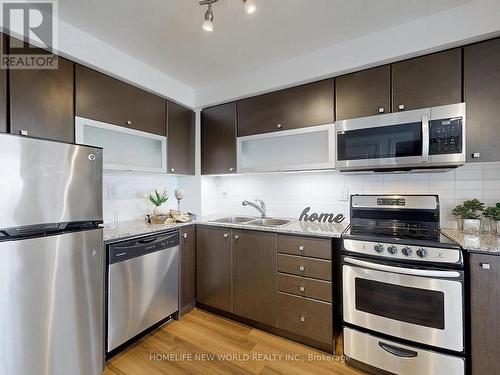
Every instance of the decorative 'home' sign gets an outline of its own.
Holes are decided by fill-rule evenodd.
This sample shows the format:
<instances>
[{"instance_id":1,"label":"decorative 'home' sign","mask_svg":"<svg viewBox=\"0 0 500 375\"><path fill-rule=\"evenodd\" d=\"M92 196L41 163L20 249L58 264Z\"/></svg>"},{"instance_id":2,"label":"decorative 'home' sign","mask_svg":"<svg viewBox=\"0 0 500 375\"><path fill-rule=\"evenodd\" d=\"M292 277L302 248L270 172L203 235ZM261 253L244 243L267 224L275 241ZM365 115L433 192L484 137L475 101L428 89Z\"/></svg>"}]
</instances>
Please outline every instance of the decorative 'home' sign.
<instances>
[{"instance_id":1,"label":"decorative 'home' sign","mask_svg":"<svg viewBox=\"0 0 500 375\"><path fill-rule=\"evenodd\" d=\"M300 216L299 217L299 221L319 222L340 223L345 220L345 219L344 215L340 214L334 215L336 214L330 213L323 213L319 214L315 213L308 214L311 208L310 207L306 207L302 212Z\"/></svg>"}]
</instances>

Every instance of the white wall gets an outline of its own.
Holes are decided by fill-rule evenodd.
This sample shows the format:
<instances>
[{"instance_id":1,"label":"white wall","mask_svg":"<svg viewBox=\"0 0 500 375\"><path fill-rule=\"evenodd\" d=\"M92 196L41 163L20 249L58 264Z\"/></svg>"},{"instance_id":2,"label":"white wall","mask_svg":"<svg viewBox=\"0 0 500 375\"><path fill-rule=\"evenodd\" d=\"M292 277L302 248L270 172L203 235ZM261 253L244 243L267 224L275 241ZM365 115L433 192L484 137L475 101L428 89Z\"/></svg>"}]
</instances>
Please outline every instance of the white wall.
<instances>
[{"instance_id":1,"label":"white wall","mask_svg":"<svg viewBox=\"0 0 500 375\"><path fill-rule=\"evenodd\" d=\"M455 205L466 199L477 198L489 205L500 201L500 163L473 163L445 173L361 175L345 175L335 171L307 173L284 173L207 177L202 177L202 215L258 215L257 211L250 207L243 207L240 203L244 200L263 199L267 204L269 216L280 217L297 218L305 207L310 206L314 212L343 213L349 219L349 203L346 199L349 194L438 194L440 198L442 228L453 228L456 223L450 211Z\"/></svg>"}]
</instances>

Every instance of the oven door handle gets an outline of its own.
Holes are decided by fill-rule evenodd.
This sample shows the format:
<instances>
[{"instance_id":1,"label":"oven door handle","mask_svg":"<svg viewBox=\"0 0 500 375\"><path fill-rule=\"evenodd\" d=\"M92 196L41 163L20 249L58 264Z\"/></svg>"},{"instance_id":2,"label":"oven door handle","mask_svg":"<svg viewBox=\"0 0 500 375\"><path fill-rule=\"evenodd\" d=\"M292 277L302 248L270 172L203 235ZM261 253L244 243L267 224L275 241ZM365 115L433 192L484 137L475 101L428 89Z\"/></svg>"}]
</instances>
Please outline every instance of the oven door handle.
<instances>
[{"instance_id":1,"label":"oven door handle","mask_svg":"<svg viewBox=\"0 0 500 375\"><path fill-rule=\"evenodd\" d=\"M459 272L455 271L424 270L408 268L389 266L356 259L349 257L345 257L344 262L354 265L363 267L375 270L398 273L401 274L418 276L429 277L452 278L458 278L461 276Z\"/></svg>"},{"instance_id":2,"label":"oven door handle","mask_svg":"<svg viewBox=\"0 0 500 375\"><path fill-rule=\"evenodd\" d=\"M382 349L391 354L398 357L407 358L416 358L419 354L415 351L410 350L398 347L379 341L379 345Z\"/></svg>"}]
</instances>

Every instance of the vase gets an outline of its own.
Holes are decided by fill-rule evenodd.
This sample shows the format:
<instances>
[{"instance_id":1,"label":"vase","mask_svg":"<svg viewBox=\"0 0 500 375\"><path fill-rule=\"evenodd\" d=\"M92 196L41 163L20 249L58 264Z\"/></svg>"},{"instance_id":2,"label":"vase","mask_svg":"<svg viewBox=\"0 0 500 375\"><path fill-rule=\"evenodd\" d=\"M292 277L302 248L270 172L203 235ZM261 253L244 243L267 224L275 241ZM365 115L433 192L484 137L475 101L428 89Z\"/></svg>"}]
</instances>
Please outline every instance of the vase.
<instances>
[{"instance_id":1,"label":"vase","mask_svg":"<svg viewBox=\"0 0 500 375\"><path fill-rule=\"evenodd\" d=\"M462 225L463 225L462 229L464 232L471 233L480 233L481 225L481 220L479 219L462 219L463 223Z\"/></svg>"},{"instance_id":2,"label":"vase","mask_svg":"<svg viewBox=\"0 0 500 375\"><path fill-rule=\"evenodd\" d=\"M155 206L153 209L153 215L161 215L163 214L160 207L162 206Z\"/></svg>"},{"instance_id":3,"label":"vase","mask_svg":"<svg viewBox=\"0 0 500 375\"><path fill-rule=\"evenodd\" d=\"M457 226L458 230L463 231L463 219L462 219L458 217L457 218Z\"/></svg>"}]
</instances>

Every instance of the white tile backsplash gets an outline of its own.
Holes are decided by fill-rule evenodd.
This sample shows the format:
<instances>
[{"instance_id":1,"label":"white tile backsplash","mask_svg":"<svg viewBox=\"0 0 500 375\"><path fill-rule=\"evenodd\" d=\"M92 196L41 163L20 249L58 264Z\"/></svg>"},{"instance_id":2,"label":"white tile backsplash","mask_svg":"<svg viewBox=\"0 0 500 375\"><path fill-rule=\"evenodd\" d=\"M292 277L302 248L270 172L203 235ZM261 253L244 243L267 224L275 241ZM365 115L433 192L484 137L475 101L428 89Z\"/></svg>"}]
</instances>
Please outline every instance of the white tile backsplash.
<instances>
[{"instance_id":1,"label":"white tile backsplash","mask_svg":"<svg viewBox=\"0 0 500 375\"><path fill-rule=\"evenodd\" d=\"M144 194L155 189L167 189L169 198L167 202L162 206L163 210L167 211L172 208L177 209L177 200L175 199L174 192L178 187L186 190L185 198L182 202L182 209L195 209L200 206L198 202L201 195L201 188L196 185L195 177L180 177L167 175L130 172L104 171L103 178L103 214L105 223L113 223L116 215L119 221L142 219L147 214L151 213L154 207L145 197Z\"/></svg>"},{"instance_id":2,"label":"white tile backsplash","mask_svg":"<svg viewBox=\"0 0 500 375\"><path fill-rule=\"evenodd\" d=\"M257 215L257 211L250 207L243 207L240 203L244 200L262 199L267 203L269 216L297 218L305 207L310 206L312 211L342 213L348 220L349 210L349 200L343 200L345 194L403 193L408 194L438 194L440 198L442 228L454 228L456 223L451 211L455 205L466 199L478 198L488 204L492 204L500 200L500 163L473 163L447 172L433 173L362 175L341 174L335 171L323 171L303 173L284 173L202 177L202 215L228 215L232 214Z\"/></svg>"}]
</instances>

